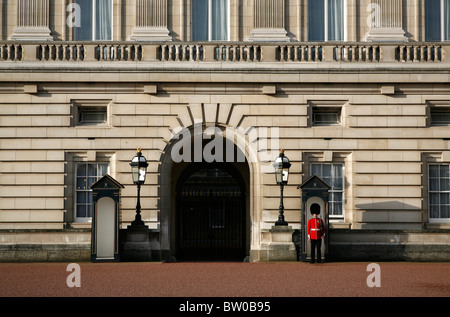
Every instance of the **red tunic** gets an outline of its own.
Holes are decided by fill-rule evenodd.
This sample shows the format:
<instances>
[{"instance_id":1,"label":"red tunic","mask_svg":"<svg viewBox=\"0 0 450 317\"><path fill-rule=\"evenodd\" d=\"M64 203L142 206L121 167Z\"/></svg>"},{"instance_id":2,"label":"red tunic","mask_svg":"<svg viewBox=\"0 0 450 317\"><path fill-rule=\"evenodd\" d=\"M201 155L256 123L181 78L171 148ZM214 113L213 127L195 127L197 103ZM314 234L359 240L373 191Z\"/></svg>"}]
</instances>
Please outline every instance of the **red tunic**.
<instances>
[{"instance_id":1,"label":"red tunic","mask_svg":"<svg viewBox=\"0 0 450 317\"><path fill-rule=\"evenodd\" d=\"M325 227L323 221L319 218L311 218L308 222L307 231L308 239L321 239L325 234Z\"/></svg>"}]
</instances>

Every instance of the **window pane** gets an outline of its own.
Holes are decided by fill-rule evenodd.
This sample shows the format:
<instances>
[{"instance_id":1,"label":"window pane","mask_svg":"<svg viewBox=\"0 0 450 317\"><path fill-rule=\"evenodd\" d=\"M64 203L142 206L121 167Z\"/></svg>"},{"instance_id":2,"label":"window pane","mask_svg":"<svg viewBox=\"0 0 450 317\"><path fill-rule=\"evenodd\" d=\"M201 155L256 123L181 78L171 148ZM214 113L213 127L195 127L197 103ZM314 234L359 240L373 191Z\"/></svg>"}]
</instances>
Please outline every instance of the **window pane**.
<instances>
[{"instance_id":1,"label":"window pane","mask_svg":"<svg viewBox=\"0 0 450 317\"><path fill-rule=\"evenodd\" d=\"M325 14L324 1L312 0L308 0L308 37L309 41L324 41L325 27L324 29L325 24L324 17Z\"/></svg>"},{"instance_id":2,"label":"window pane","mask_svg":"<svg viewBox=\"0 0 450 317\"><path fill-rule=\"evenodd\" d=\"M89 205L87 205L87 213L86 217L90 218L92 217L93 205L91 204Z\"/></svg>"},{"instance_id":3,"label":"window pane","mask_svg":"<svg viewBox=\"0 0 450 317\"><path fill-rule=\"evenodd\" d=\"M87 184L87 189L91 189L89 188L98 180L97 177L88 177Z\"/></svg>"},{"instance_id":4,"label":"window pane","mask_svg":"<svg viewBox=\"0 0 450 317\"><path fill-rule=\"evenodd\" d=\"M437 165L430 165L429 168L430 177L438 177L439 175L439 166Z\"/></svg>"},{"instance_id":5,"label":"window pane","mask_svg":"<svg viewBox=\"0 0 450 317\"><path fill-rule=\"evenodd\" d=\"M76 0L76 2L79 6L80 18L80 26L73 29L74 33L74 39L78 41L92 41L92 32L93 28L92 21L93 16L92 7L92 0Z\"/></svg>"},{"instance_id":6,"label":"window pane","mask_svg":"<svg viewBox=\"0 0 450 317\"><path fill-rule=\"evenodd\" d=\"M79 190L83 190L87 189L87 184L86 180L87 180L85 176L81 177L77 177L77 182L76 189Z\"/></svg>"},{"instance_id":7,"label":"window pane","mask_svg":"<svg viewBox=\"0 0 450 317\"><path fill-rule=\"evenodd\" d=\"M425 41L441 41L441 30L440 26L441 16L440 0L425 0Z\"/></svg>"},{"instance_id":8,"label":"window pane","mask_svg":"<svg viewBox=\"0 0 450 317\"><path fill-rule=\"evenodd\" d=\"M448 205L442 205L440 208L440 218L450 218L450 206Z\"/></svg>"},{"instance_id":9,"label":"window pane","mask_svg":"<svg viewBox=\"0 0 450 317\"><path fill-rule=\"evenodd\" d=\"M86 205L77 205L77 208L76 217L81 218L87 217L86 216Z\"/></svg>"},{"instance_id":10,"label":"window pane","mask_svg":"<svg viewBox=\"0 0 450 317\"><path fill-rule=\"evenodd\" d=\"M433 205L438 205L439 203L439 194L433 193L431 193L430 196L430 204Z\"/></svg>"},{"instance_id":11,"label":"window pane","mask_svg":"<svg viewBox=\"0 0 450 317\"><path fill-rule=\"evenodd\" d=\"M211 40L228 40L228 0L214 0L211 2L212 6L212 29Z\"/></svg>"},{"instance_id":12,"label":"window pane","mask_svg":"<svg viewBox=\"0 0 450 317\"><path fill-rule=\"evenodd\" d=\"M343 178L338 178L334 177L332 180L332 184L331 185L334 189L341 190L343 188L342 179Z\"/></svg>"},{"instance_id":13,"label":"window pane","mask_svg":"<svg viewBox=\"0 0 450 317\"><path fill-rule=\"evenodd\" d=\"M86 164L79 164L77 168L77 176L85 176L87 175L86 168Z\"/></svg>"},{"instance_id":14,"label":"window pane","mask_svg":"<svg viewBox=\"0 0 450 317\"><path fill-rule=\"evenodd\" d=\"M331 215L340 216L342 215L342 203L338 202L334 202L333 204L332 202L332 212L330 213Z\"/></svg>"},{"instance_id":15,"label":"window pane","mask_svg":"<svg viewBox=\"0 0 450 317\"><path fill-rule=\"evenodd\" d=\"M328 0L328 41L340 41L344 40L344 0Z\"/></svg>"},{"instance_id":16,"label":"window pane","mask_svg":"<svg viewBox=\"0 0 450 317\"><path fill-rule=\"evenodd\" d=\"M322 167L322 178L331 178L332 174L331 175L332 168L331 164L324 164Z\"/></svg>"},{"instance_id":17,"label":"window pane","mask_svg":"<svg viewBox=\"0 0 450 317\"><path fill-rule=\"evenodd\" d=\"M107 174L108 170L108 164L99 164L98 167L98 178L100 178Z\"/></svg>"},{"instance_id":18,"label":"window pane","mask_svg":"<svg viewBox=\"0 0 450 317\"><path fill-rule=\"evenodd\" d=\"M80 204L86 204L88 201L87 192L77 192L77 203Z\"/></svg>"},{"instance_id":19,"label":"window pane","mask_svg":"<svg viewBox=\"0 0 450 317\"><path fill-rule=\"evenodd\" d=\"M88 176L93 177L97 176L97 164L88 164Z\"/></svg>"},{"instance_id":20,"label":"window pane","mask_svg":"<svg viewBox=\"0 0 450 317\"><path fill-rule=\"evenodd\" d=\"M320 177L321 174L322 176L321 168L321 164L312 164L311 169L311 176L315 174L316 175Z\"/></svg>"},{"instance_id":21,"label":"window pane","mask_svg":"<svg viewBox=\"0 0 450 317\"><path fill-rule=\"evenodd\" d=\"M450 179L448 178L441 178L440 181L440 191L449 191L450 189L449 183Z\"/></svg>"},{"instance_id":22,"label":"window pane","mask_svg":"<svg viewBox=\"0 0 450 317\"><path fill-rule=\"evenodd\" d=\"M446 178L450 177L449 172L449 166L447 165L440 165L440 177L444 177Z\"/></svg>"},{"instance_id":23,"label":"window pane","mask_svg":"<svg viewBox=\"0 0 450 317\"><path fill-rule=\"evenodd\" d=\"M342 164L334 164L333 167L333 172L335 177L340 177L338 178L342 177L342 168L343 168Z\"/></svg>"},{"instance_id":24,"label":"window pane","mask_svg":"<svg viewBox=\"0 0 450 317\"><path fill-rule=\"evenodd\" d=\"M429 184L430 188L429 190L432 191L439 191L439 179L437 178L430 178Z\"/></svg>"},{"instance_id":25,"label":"window pane","mask_svg":"<svg viewBox=\"0 0 450 317\"><path fill-rule=\"evenodd\" d=\"M446 205L450 204L449 197L449 193L443 193L445 194L440 194L440 204Z\"/></svg>"},{"instance_id":26,"label":"window pane","mask_svg":"<svg viewBox=\"0 0 450 317\"><path fill-rule=\"evenodd\" d=\"M435 206L430 206L430 218L439 218L439 206L433 205Z\"/></svg>"},{"instance_id":27,"label":"window pane","mask_svg":"<svg viewBox=\"0 0 450 317\"><path fill-rule=\"evenodd\" d=\"M95 19L96 23L96 27L95 40L112 40L112 0L96 0L96 14Z\"/></svg>"},{"instance_id":28,"label":"window pane","mask_svg":"<svg viewBox=\"0 0 450 317\"><path fill-rule=\"evenodd\" d=\"M192 21L191 26L192 24L192 41L208 41L208 0L192 0L191 5L192 3L192 16L191 14Z\"/></svg>"}]
</instances>

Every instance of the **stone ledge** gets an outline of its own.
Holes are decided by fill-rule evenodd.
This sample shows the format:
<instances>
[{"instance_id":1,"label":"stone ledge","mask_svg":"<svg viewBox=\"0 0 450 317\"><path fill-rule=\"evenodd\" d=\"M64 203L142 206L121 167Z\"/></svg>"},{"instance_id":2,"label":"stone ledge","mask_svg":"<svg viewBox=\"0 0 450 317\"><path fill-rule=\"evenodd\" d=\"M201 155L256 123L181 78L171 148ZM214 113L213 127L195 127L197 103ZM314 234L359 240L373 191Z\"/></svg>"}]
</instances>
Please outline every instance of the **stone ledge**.
<instances>
[{"instance_id":1,"label":"stone ledge","mask_svg":"<svg viewBox=\"0 0 450 317\"><path fill-rule=\"evenodd\" d=\"M64 245L26 244L21 245L17 244L15 245L0 245L0 262L73 262L90 261L90 244L86 245Z\"/></svg>"},{"instance_id":2,"label":"stone ledge","mask_svg":"<svg viewBox=\"0 0 450 317\"><path fill-rule=\"evenodd\" d=\"M446 245L369 245L330 245L329 254L328 258L332 261L340 260L341 261L425 261L429 262L434 261L450 261L450 248Z\"/></svg>"},{"instance_id":3,"label":"stone ledge","mask_svg":"<svg viewBox=\"0 0 450 317\"><path fill-rule=\"evenodd\" d=\"M87 232L91 232L91 228L77 228L75 229L72 228L68 229L0 229L0 234L5 233L75 233L80 232L84 233Z\"/></svg>"}]
</instances>

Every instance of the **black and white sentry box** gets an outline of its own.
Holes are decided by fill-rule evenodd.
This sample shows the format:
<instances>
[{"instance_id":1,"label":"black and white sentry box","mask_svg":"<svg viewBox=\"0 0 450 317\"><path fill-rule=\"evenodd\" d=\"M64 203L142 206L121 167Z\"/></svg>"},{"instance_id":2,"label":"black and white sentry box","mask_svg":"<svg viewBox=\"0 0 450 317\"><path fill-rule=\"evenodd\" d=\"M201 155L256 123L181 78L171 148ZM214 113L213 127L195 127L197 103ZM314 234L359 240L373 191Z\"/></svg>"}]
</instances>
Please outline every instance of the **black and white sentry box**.
<instances>
[{"instance_id":1,"label":"black and white sentry box","mask_svg":"<svg viewBox=\"0 0 450 317\"><path fill-rule=\"evenodd\" d=\"M90 187L93 191L93 206L91 248L91 262L110 261L120 261L119 250L120 200L120 190L125 187L107 174Z\"/></svg>"}]
</instances>

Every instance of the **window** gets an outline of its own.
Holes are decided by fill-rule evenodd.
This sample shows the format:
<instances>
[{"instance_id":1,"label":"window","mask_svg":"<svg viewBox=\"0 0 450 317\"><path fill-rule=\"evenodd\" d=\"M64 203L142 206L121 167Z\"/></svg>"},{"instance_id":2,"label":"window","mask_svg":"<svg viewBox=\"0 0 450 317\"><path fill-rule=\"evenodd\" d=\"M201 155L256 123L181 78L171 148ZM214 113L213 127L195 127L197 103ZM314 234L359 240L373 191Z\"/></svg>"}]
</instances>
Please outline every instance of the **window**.
<instances>
[{"instance_id":1,"label":"window","mask_svg":"<svg viewBox=\"0 0 450 317\"><path fill-rule=\"evenodd\" d=\"M344 0L308 0L308 37L309 41L344 41L345 22L344 15L345 5Z\"/></svg>"},{"instance_id":2,"label":"window","mask_svg":"<svg viewBox=\"0 0 450 317\"><path fill-rule=\"evenodd\" d=\"M317 126L341 125L341 107L313 106L312 111L312 125Z\"/></svg>"},{"instance_id":3,"label":"window","mask_svg":"<svg viewBox=\"0 0 450 317\"><path fill-rule=\"evenodd\" d=\"M93 205L93 198L92 191L89 187L93 184L106 174L108 173L108 169L109 167L108 163L78 163L76 169L76 195L75 199L76 211L76 215L75 219L79 222L86 222L90 221L92 217Z\"/></svg>"},{"instance_id":4,"label":"window","mask_svg":"<svg viewBox=\"0 0 450 317\"><path fill-rule=\"evenodd\" d=\"M430 110L430 122L431 126L449 126L450 124L450 107L431 107Z\"/></svg>"},{"instance_id":5,"label":"window","mask_svg":"<svg viewBox=\"0 0 450 317\"><path fill-rule=\"evenodd\" d=\"M229 0L191 0L191 25L192 29L191 37L192 41L225 41L229 40Z\"/></svg>"},{"instance_id":6,"label":"window","mask_svg":"<svg viewBox=\"0 0 450 317\"><path fill-rule=\"evenodd\" d=\"M315 174L319 177L326 183L331 186L329 200L329 215L330 219L342 219L344 216L343 212L344 200L344 179L343 175L344 163L312 163L311 166L311 176Z\"/></svg>"},{"instance_id":7,"label":"window","mask_svg":"<svg viewBox=\"0 0 450 317\"><path fill-rule=\"evenodd\" d=\"M72 105L71 109L72 121L71 125L80 127L83 126L95 126L104 127L110 124L109 116L109 112L111 100L84 100L80 99L78 100L71 100Z\"/></svg>"},{"instance_id":8,"label":"window","mask_svg":"<svg viewBox=\"0 0 450 317\"><path fill-rule=\"evenodd\" d=\"M78 110L79 117L78 120L78 124L81 125L91 125L106 124L107 122L107 108L105 107L84 107L80 106Z\"/></svg>"},{"instance_id":9,"label":"window","mask_svg":"<svg viewBox=\"0 0 450 317\"><path fill-rule=\"evenodd\" d=\"M443 41L450 40L450 0L425 0L425 41Z\"/></svg>"},{"instance_id":10,"label":"window","mask_svg":"<svg viewBox=\"0 0 450 317\"><path fill-rule=\"evenodd\" d=\"M429 164L429 218L431 222L436 221L434 222L450 221L450 165L446 164Z\"/></svg>"},{"instance_id":11,"label":"window","mask_svg":"<svg viewBox=\"0 0 450 317\"><path fill-rule=\"evenodd\" d=\"M81 41L108 40L112 40L112 0L76 0L76 4L79 6L81 22L74 29L74 40Z\"/></svg>"}]
</instances>

